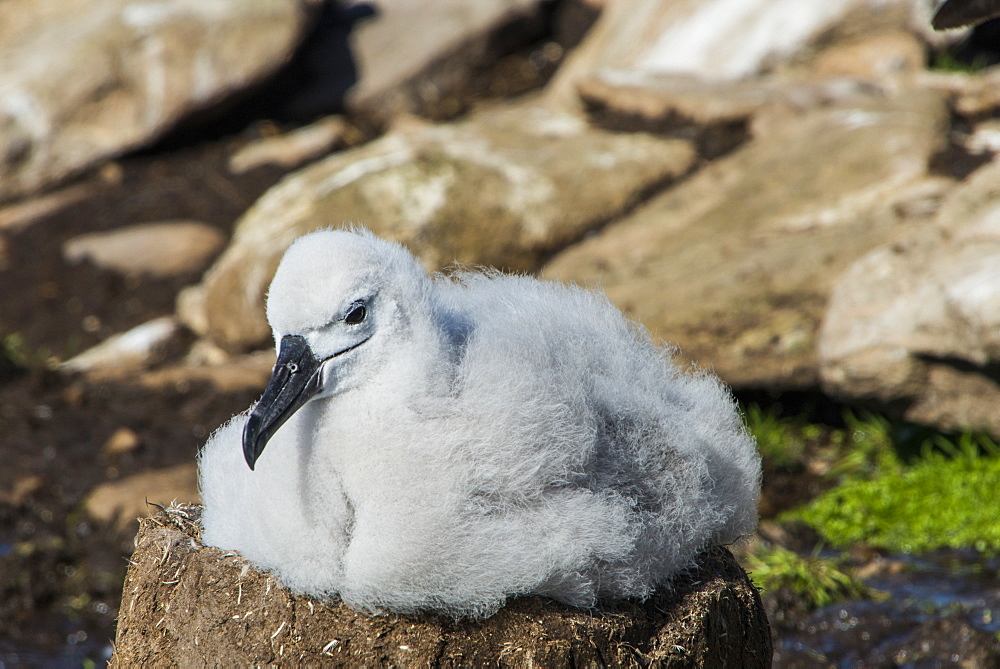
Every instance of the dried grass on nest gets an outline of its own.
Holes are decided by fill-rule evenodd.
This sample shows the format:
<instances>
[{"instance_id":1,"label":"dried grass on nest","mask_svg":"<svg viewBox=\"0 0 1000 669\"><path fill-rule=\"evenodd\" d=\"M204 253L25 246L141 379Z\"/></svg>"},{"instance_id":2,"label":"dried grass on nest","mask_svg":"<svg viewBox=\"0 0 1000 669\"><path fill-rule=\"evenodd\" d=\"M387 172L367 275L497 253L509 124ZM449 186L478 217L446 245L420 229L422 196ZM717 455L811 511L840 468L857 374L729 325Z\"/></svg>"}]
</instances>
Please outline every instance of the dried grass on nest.
<instances>
[{"instance_id":1,"label":"dried grass on nest","mask_svg":"<svg viewBox=\"0 0 1000 669\"><path fill-rule=\"evenodd\" d=\"M114 666L211 664L238 665L277 663L355 666L411 665L450 666L483 664L564 666L584 664L638 666L770 666L771 649L769 630L758 595L728 550L716 547L701 556L697 569L678 578L671 591L659 594L642 603L621 600L592 611L570 608L543 597L523 597L512 600L493 617L482 621L459 620L428 614L413 616L365 616L339 603L324 602L291 593L271 575L258 570L238 554L200 545L200 506L173 503L142 520L124 590Z\"/></svg>"}]
</instances>

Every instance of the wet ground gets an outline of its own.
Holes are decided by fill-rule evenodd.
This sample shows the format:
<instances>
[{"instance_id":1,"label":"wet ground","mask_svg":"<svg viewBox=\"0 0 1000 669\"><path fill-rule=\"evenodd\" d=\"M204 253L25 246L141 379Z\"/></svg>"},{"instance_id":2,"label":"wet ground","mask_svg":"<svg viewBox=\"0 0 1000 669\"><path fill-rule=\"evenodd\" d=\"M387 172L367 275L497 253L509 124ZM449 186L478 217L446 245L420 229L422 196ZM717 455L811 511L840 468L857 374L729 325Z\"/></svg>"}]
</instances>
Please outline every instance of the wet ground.
<instances>
[{"instance_id":1,"label":"wet ground","mask_svg":"<svg viewBox=\"0 0 1000 669\"><path fill-rule=\"evenodd\" d=\"M892 555L875 556L862 565L866 583L881 593L881 600L843 603L825 607L805 615L779 620L772 614L771 621L779 635L775 650L775 665L782 667L940 667L949 666L1000 667L1000 560L983 558L971 552L941 551L921 557Z\"/></svg>"}]
</instances>

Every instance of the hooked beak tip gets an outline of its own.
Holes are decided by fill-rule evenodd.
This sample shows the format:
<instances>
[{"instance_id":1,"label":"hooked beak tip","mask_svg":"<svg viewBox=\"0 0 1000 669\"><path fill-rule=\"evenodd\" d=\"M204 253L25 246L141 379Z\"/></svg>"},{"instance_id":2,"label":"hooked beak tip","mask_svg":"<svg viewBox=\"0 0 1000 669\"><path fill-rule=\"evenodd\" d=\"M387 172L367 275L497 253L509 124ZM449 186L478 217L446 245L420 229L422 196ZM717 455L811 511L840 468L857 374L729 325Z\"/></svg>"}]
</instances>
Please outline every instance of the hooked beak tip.
<instances>
[{"instance_id":1,"label":"hooked beak tip","mask_svg":"<svg viewBox=\"0 0 1000 669\"><path fill-rule=\"evenodd\" d=\"M252 471L271 436L270 432L266 431L265 427L264 420L256 411L251 411L249 416L247 416L247 422L243 426L243 458L247 461L247 465Z\"/></svg>"},{"instance_id":2,"label":"hooked beak tip","mask_svg":"<svg viewBox=\"0 0 1000 669\"><path fill-rule=\"evenodd\" d=\"M262 450L262 446L259 445L260 439L259 423L260 419L252 413L248 418L244 426L243 435L243 450L246 461L251 471L253 471L257 460Z\"/></svg>"}]
</instances>

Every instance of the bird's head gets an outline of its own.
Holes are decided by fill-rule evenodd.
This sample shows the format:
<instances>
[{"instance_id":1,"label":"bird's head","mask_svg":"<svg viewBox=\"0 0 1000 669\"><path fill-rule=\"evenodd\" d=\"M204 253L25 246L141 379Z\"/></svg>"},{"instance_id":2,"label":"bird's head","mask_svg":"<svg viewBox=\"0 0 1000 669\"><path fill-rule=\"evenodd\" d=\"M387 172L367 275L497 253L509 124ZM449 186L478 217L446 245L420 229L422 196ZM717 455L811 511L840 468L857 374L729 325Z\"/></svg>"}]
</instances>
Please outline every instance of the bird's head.
<instances>
[{"instance_id":1,"label":"bird's head","mask_svg":"<svg viewBox=\"0 0 1000 669\"><path fill-rule=\"evenodd\" d=\"M252 470L269 439L294 412L312 399L332 396L363 384L386 356L387 348L404 343L414 314L426 297L427 275L411 254L398 244L384 241L365 231L327 230L306 235L293 243L282 258L268 292L267 316L273 332L278 354L272 376L259 402L252 410L243 430L243 447L246 461Z\"/></svg>"}]
</instances>

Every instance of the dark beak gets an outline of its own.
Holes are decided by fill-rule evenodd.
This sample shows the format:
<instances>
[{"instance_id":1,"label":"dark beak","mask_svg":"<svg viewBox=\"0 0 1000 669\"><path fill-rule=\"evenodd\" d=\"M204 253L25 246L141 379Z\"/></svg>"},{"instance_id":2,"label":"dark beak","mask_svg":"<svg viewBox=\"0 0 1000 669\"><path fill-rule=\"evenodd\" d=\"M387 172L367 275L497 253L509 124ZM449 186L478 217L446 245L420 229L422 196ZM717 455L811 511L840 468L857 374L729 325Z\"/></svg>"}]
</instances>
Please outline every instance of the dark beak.
<instances>
[{"instance_id":1,"label":"dark beak","mask_svg":"<svg viewBox=\"0 0 1000 669\"><path fill-rule=\"evenodd\" d=\"M277 360L270 379L261 398L248 417L243 432L243 448L246 461L251 470L271 437L297 409L301 407L321 389L321 381L318 372L321 362L313 353L305 338L298 335L284 335L281 340Z\"/></svg>"}]
</instances>

